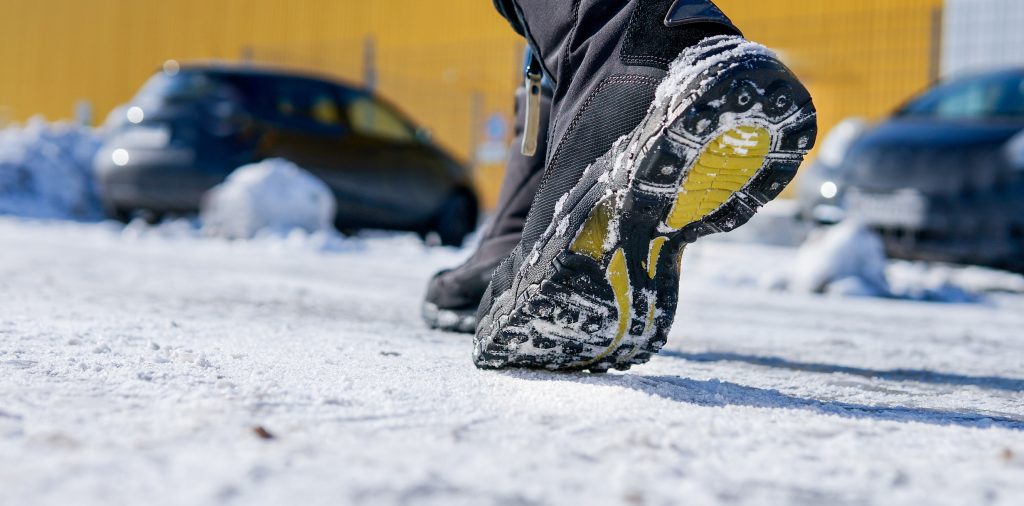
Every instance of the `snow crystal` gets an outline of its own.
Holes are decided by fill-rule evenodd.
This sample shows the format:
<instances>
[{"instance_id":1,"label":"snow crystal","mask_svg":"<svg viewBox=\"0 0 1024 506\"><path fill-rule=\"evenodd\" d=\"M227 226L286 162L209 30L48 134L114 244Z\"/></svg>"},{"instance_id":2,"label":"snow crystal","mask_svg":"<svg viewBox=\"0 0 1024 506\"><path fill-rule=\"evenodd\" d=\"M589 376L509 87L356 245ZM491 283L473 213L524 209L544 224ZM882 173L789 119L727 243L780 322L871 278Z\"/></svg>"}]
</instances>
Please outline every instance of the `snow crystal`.
<instances>
[{"instance_id":1,"label":"snow crystal","mask_svg":"<svg viewBox=\"0 0 1024 506\"><path fill-rule=\"evenodd\" d=\"M564 206L567 201L569 196L569 192L566 192L558 199L554 207L553 216L557 216L561 215Z\"/></svg>"},{"instance_id":2,"label":"snow crystal","mask_svg":"<svg viewBox=\"0 0 1024 506\"><path fill-rule=\"evenodd\" d=\"M560 237L565 236L568 230L569 224L569 216L566 216L559 220L555 231L555 235Z\"/></svg>"}]
</instances>

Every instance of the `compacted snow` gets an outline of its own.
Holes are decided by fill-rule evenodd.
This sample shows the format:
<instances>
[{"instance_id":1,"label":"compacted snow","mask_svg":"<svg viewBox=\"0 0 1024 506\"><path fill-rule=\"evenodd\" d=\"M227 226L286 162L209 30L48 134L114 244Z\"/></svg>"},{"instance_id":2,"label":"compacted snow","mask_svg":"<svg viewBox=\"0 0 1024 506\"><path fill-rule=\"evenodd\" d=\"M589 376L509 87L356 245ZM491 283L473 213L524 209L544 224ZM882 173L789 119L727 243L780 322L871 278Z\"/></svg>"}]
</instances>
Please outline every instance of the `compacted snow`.
<instances>
[{"instance_id":1,"label":"compacted snow","mask_svg":"<svg viewBox=\"0 0 1024 506\"><path fill-rule=\"evenodd\" d=\"M1005 292L981 294L974 303L946 304L772 291L797 259L796 249L709 241L686 251L679 316L665 351L642 368L604 375L477 371L470 362L470 336L426 330L417 316L424 283L435 269L457 263L467 252L426 248L413 236L388 235L349 239L302 233L241 243L202 238L187 222L157 227L0 220L0 504L256 504L852 504L1020 504L1024 495L1024 296ZM1021 279L987 271L952 274L973 289L1013 290ZM897 282L914 278L904 266Z\"/></svg>"}]
</instances>

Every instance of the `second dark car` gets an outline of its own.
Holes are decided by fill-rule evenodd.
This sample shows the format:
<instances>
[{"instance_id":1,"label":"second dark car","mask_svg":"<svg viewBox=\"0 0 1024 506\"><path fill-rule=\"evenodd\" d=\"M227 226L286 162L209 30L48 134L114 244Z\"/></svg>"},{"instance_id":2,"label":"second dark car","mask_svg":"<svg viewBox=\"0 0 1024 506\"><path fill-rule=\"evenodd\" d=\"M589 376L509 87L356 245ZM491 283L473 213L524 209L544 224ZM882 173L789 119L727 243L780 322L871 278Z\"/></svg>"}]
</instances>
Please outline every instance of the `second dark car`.
<instances>
[{"instance_id":1,"label":"second dark car","mask_svg":"<svg viewBox=\"0 0 1024 506\"><path fill-rule=\"evenodd\" d=\"M801 176L800 199L803 216L816 221L832 222L848 218L858 219L881 233L890 254L896 257L987 265L1024 271L1024 69L1013 69L962 77L942 82L906 103L890 117L874 126L849 121L834 129L824 141L816 161Z\"/></svg>"},{"instance_id":2,"label":"second dark car","mask_svg":"<svg viewBox=\"0 0 1024 506\"><path fill-rule=\"evenodd\" d=\"M267 68L239 67L215 64L196 64L160 71L150 79L123 110L123 117L97 155L96 167L103 203L113 217L125 218L138 209L156 213L196 211L205 192L225 179L234 168L268 158L284 158L310 171L330 186L338 201L336 225L339 229L377 228L436 232L444 245L458 245L476 226L479 206L468 169L450 156L393 106L368 91L315 76Z\"/></svg>"}]
</instances>

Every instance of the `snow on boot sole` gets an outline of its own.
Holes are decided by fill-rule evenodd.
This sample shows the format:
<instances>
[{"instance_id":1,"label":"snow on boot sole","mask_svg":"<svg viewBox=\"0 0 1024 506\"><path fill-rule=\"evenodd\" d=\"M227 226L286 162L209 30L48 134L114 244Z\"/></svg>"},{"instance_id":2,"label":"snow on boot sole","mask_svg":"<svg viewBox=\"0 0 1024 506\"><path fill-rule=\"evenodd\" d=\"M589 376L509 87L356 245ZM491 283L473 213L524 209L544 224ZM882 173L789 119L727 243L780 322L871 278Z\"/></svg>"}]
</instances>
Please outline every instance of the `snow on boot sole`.
<instances>
[{"instance_id":1,"label":"snow on boot sole","mask_svg":"<svg viewBox=\"0 0 1024 506\"><path fill-rule=\"evenodd\" d=\"M519 367L600 372L644 363L664 345L676 311L680 262L684 246L705 235L731 230L747 222L759 207L778 196L795 175L801 161L816 139L816 115L807 91L769 49L738 37L712 37L687 50L674 62L643 122L586 170L580 182L558 202L551 224L523 262L510 289L497 295L478 325L473 358L479 368Z\"/></svg>"}]
</instances>

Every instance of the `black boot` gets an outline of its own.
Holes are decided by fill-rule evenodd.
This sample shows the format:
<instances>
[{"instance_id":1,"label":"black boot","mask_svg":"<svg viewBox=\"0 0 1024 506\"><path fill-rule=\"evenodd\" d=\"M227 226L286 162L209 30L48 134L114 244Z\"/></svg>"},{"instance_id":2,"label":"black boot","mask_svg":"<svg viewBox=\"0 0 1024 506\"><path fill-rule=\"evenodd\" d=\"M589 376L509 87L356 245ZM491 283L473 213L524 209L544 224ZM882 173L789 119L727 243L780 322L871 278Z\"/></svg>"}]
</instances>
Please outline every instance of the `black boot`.
<instances>
[{"instance_id":1,"label":"black boot","mask_svg":"<svg viewBox=\"0 0 1024 506\"><path fill-rule=\"evenodd\" d=\"M422 310L423 318L430 327L446 330L471 333L475 330L478 305L496 267L520 241L524 223L537 189L543 169L551 95L551 87L543 86L541 90L539 114L541 127L536 154L527 157L520 152L526 112L526 90L520 87L516 94L516 135L507 164L493 221L485 232L477 249L469 259L458 267L438 272L429 283Z\"/></svg>"},{"instance_id":2,"label":"black boot","mask_svg":"<svg viewBox=\"0 0 1024 506\"><path fill-rule=\"evenodd\" d=\"M759 207L780 194L817 138L815 114L808 92L770 50L742 38L727 17L708 0L576 0L499 0L542 59L544 70L555 81L550 148L545 172L518 246L496 271L480 308L473 360L482 369L510 366L601 371L645 362L663 346L675 315L681 254L685 245L711 233L731 230L745 223Z\"/></svg>"}]
</instances>

